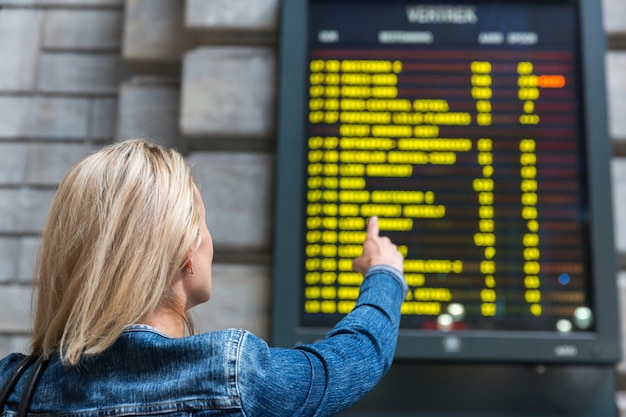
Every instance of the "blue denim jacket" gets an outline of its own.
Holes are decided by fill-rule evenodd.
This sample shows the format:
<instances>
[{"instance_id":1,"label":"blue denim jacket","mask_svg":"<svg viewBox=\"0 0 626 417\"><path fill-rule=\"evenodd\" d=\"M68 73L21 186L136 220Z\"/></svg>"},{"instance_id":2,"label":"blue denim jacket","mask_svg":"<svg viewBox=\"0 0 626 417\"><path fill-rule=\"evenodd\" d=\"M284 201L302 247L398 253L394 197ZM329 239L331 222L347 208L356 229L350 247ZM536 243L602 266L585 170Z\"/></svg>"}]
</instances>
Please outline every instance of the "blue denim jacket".
<instances>
[{"instance_id":1,"label":"blue denim jacket","mask_svg":"<svg viewBox=\"0 0 626 417\"><path fill-rule=\"evenodd\" d=\"M334 327L322 341L289 349L271 348L261 339L246 331L231 329L182 338L171 338L148 326L131 325L108 350L97 356L84 358L78 366L66 367L54 356L38 385L31 407L31 413L69 417L109 417L135 415L213 416L329 416L341 411L358 400L377 383L390 367L397 340L401 304L408 289L398 270L385 266L374 266L366 275L356 307ZM2 417L13 417L27 377L27 371L10 397ZM4 382L23 355L14 353L0 361L0 384Z\"/></svg>"}]
</instances>

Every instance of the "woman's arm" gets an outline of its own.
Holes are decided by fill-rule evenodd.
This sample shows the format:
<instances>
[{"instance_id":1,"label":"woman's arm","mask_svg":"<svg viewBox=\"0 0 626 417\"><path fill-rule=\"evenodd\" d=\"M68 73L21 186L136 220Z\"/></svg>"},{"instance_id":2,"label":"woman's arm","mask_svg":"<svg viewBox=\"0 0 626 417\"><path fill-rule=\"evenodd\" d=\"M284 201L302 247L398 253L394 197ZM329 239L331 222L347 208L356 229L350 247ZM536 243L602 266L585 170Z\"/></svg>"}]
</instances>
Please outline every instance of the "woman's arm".
<instances>
[{"instance_id":1,"label":"woman's arm","mask_svg":"<svg viewBox=\"0 0 626 417\"><path fill-rule=\"evenodd\" d=\"M323 416L332 415L350 406L375 386L390 367L396 346L400 315L400 307L406 295L407 287L401 271L403 258L389 239L378 237L377 219L373 218L368 225L368 234L364 247L363 255L354 261L354 270L361 272L367 271L355 308L345 317L319 342L290 349L270 348L260 339L248 334L242 342L238 373L238 385L245 413L250 416Z\"/></svg>"}]
</instances>

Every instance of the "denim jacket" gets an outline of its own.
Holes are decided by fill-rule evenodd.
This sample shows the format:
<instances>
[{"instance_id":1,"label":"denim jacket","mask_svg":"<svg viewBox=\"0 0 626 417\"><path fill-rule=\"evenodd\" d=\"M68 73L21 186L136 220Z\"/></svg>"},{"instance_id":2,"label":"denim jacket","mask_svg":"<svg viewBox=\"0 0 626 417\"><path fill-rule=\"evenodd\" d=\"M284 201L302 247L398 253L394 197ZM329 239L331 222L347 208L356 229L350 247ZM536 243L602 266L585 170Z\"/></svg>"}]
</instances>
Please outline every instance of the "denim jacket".
<instances>
[{"instance_id":1,"label":"denim jacket","mask_svg":"<svg viewBox=\"0 0 626 417\"><path fill-rule=\"evenodd\" d=\"M146 416L150 415L223 417L228 416L329 416L341 411L358 400L377 383L390 367L397 340L401 304L408 288L398 271L390 267L380 265L372 267L365 277L355 309L346 316L320 342L290 348L271 348L261 339L246 331L235 329L213 332L182 338L171 338L146 325L131 325L105 353L81 359L79 366L65 367L57 356L53 356L36 389L30 412L42 416L87 417ZM10 398L2 417L13 417L29 371L22 378ZM23 355L14 353L0 361L0 385L4 382Z\"/></svg>"}]
</instances>

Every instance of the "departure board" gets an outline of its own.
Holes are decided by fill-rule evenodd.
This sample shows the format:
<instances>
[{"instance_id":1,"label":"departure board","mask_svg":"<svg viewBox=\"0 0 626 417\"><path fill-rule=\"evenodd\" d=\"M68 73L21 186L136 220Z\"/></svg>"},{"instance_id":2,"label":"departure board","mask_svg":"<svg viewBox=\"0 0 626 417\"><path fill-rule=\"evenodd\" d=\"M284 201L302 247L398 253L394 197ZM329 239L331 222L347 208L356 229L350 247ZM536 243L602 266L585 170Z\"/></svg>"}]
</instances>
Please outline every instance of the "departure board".
<instances>
[{"instance_id":1,"label":"departure board","mask_svg":"<svg viewBox=\"0 0 626 417\"><path fill-rule=\"evenodd\" d=\"M288 196L299 202L289 206L297 212L290 224L295 267L294 322L299 329L328 329L354 308L363 277L352 270L352 260L361 254L367 219L378 215L381 235L389 236L406 258L404 265L409 292L402 306L401 330L443 334L483 334L503 332L548 332L561 336L596 333L598 305L596 295L597 266L592 216L598 214L590 190L589 90L586 81L580 2L563 0L513 2L488 0L444 2L416 1L350 1L313 0L302 2L307 11L299 67L300 87L287 93L297 96L298 127L289 167L298 182ZM286 77L292 64L285 59L282 69Z\"/></svg>"},{"instance_id":2,"label":"departure board","mask_svg":"<svg viewBox=\"0 0 626 417\"><path fill-rule=\"evenodd\" d=\"M381 232L398 244L405 257L405 271L410 290L402 309L404 327L426 329L520 329L578 331L592 327L589 279L584 144L582 140L576 25L575 8L570 4L521 8L490 4L442 6L371 3L354 11L354 26L337 19L342 5L332 2L312 2L311 10L306 169L306 219L302 325L330 325L353 308L363 276L352 271L352 259L361 254L366 218L378 215Z\"/></svg>"}]
</instances>

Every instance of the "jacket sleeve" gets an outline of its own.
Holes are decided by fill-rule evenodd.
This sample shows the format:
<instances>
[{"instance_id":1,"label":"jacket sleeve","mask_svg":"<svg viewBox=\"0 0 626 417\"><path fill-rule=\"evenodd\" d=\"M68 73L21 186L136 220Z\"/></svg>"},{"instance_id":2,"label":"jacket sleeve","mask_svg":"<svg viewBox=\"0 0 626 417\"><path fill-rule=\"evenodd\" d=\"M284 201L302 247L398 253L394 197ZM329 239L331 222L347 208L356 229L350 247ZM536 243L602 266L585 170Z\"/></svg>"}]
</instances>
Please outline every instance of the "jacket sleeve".
<instances>
[{"instance_id":1,"label":"jacket sleeve","mask_svg":"<svg viewBox=\"0 0 626 417\"><path fill-rule=\"evenodd\" d=\"M237 372L237 384L244 412L248 416L330 416L350 406L376 385L391 366L396 345L400 318L400 308L408 290L401 273L393 267L379 265L371 268L366 275L355 308L334 327L323 340L313 344L298 346L292 349L269 348L264 341L248 333L242 342Z\"/></svg>"}]
</instances>

